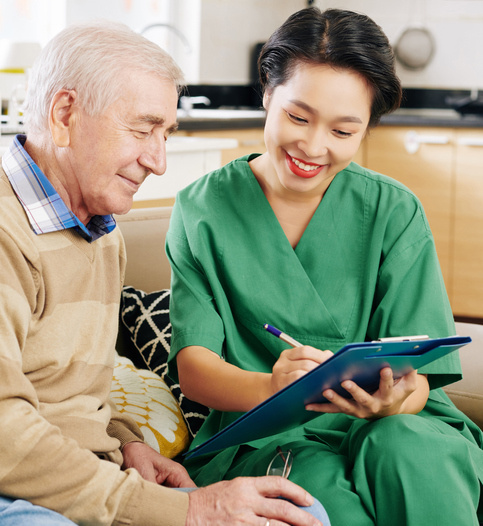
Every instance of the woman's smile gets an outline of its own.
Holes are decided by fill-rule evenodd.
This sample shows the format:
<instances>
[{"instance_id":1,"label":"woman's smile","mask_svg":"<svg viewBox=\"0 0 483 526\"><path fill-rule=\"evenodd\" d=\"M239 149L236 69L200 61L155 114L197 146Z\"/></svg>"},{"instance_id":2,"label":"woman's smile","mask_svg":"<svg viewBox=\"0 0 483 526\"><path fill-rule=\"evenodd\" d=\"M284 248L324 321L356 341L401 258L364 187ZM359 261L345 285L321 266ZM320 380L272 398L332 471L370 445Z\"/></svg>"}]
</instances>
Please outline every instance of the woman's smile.
<instances>
[{"instance_id":1,"label":"woman's smile","mask_svg":"<svg viewBox=\"0 0 483 526\"><path fill-rule=\"evenodd\" d=\"M307 162L293 157L286 153L286 160L289 168L296 176L306 178L312 178L319 174L323 170L326 165L320 165Z\"/></svg>"}]
</instances>

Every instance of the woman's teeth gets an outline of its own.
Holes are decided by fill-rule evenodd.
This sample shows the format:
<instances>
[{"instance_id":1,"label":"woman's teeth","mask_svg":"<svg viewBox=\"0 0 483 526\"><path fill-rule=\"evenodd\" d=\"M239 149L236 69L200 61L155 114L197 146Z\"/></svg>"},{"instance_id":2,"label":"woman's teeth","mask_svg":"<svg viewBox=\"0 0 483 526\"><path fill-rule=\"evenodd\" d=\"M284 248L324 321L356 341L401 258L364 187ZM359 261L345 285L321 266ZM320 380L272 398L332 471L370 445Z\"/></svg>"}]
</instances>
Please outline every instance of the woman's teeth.
<instances>
[{"instance_id":1,"label":"woman's teeth","mask_svg":"<svg viewBox=\"0 0 483 526\"><path fill-rule=\"evenodd\" d=\"M317 169L321 167L318 165L314 165L312 164L308 165L292 157L292 160L296 166L305 171L309 172Z\"/></svg>"}]
</instances>

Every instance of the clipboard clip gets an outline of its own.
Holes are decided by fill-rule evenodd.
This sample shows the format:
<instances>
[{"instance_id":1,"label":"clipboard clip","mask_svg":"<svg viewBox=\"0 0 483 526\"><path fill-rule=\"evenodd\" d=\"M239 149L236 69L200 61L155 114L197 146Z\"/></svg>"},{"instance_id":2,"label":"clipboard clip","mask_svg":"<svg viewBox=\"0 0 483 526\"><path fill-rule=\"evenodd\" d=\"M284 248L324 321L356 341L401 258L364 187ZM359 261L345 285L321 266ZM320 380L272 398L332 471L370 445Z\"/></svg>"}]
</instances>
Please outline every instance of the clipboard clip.
<instances>
[{"instance_id":1,"label":"clipboard clip","mask_svg":"<svg viewBox=\"0 0 483 526\"><path fill-rule=\"evenodd\" d=\"M374 343L379 342L394 342L415 341L425 340L429 339L429 335L415 335L413 336L389 337L384 338L380 338L376 340L373 340Z\"/></svg>"}]
</instances>

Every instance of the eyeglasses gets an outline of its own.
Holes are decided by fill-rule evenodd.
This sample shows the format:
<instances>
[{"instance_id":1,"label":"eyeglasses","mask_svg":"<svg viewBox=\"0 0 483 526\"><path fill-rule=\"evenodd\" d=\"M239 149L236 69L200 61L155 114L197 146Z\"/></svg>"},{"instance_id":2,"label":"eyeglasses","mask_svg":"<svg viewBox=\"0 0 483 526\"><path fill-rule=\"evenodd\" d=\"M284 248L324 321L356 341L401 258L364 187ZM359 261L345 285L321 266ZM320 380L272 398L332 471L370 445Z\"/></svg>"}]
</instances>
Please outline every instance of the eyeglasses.
<instances>
[{"instance_id":1,"label":"eyeglasses","mask_svg":"<svg viewBox=\"0 0 483 526\"><path fill-rule=\"evenodd\" d=\"M277 452L270 463L267 470L267 475L281 476L288 479L292 466L292 458L293 460L292 450L284 451L277 445Z\"/></svg>"}]
</instances>

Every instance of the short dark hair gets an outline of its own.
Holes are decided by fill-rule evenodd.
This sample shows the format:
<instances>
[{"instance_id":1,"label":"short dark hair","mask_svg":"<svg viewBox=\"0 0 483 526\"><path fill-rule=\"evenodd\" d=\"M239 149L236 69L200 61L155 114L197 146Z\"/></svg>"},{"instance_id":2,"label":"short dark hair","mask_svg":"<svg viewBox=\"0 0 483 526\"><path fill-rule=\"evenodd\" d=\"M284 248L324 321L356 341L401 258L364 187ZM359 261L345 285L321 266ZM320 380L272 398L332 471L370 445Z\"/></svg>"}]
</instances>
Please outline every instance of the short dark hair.
<instances>
[{"instance_id":1,"label":"short dark hair","mask_svg":"<svg viewBox=\"0 0 483 526\"><path fill-rule=\"evenodd\" d=\"M374 127L379 123L381 116L395 110L400 106L402 94L401 84L396 74L394 54L387 37L380 27L366 15L346 10L330 9L323 11L315 7L309 7L292 14L271 36L262 49L258 61L258 67L260 82L263 92L271 90L287 81L298 64L302 62L313 64L326 64L336 68L348 69L358 73L363 77L372 89L373 95L369 127Z\"/></svg>"}]
</instances>

